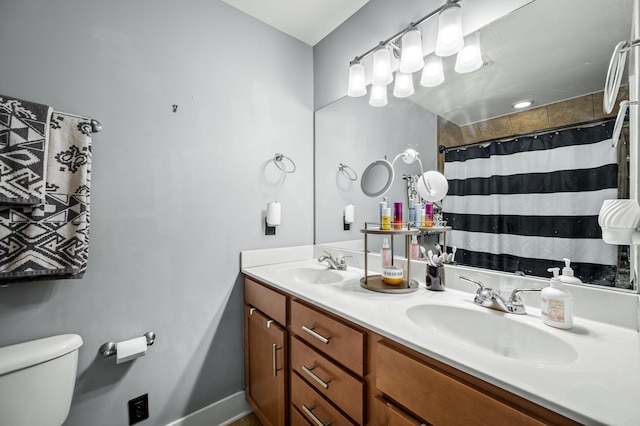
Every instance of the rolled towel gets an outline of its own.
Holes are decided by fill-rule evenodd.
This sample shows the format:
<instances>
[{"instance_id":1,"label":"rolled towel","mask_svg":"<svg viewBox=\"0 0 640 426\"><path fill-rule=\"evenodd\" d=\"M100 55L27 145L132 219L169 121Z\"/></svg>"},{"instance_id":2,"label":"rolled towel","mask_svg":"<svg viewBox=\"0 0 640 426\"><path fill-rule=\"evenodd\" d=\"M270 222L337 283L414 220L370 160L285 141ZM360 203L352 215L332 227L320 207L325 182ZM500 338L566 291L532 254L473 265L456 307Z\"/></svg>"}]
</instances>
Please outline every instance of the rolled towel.
<instances>
[{"instance_id":1,"label":"rolled towel","mask_svg":"<svg viewBox=\"0 0 640 426\"><path fill-rule=\"evenodd\" d=\"M6 96L0 94L0 204L31 205L43 204L45 200L46 183L45 185L49 127L52 112L52 107Z\"/></svg>"}]
</instances>

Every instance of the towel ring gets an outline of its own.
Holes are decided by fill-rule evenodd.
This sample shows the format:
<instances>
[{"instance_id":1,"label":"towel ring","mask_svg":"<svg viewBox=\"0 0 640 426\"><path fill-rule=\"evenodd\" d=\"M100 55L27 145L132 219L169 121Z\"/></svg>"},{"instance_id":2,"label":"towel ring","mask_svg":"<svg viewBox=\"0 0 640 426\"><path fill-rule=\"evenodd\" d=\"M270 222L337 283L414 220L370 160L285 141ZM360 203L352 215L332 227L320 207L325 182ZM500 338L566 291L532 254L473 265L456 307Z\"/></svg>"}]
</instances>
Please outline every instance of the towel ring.
<instances>
[{"instance_id":1,"label":"towel ring","mask_svg":"<svg viewBox=\"0 0 640 426\"><path fill-rule=\"evenodd\" d=\"M352 181L356 181L357 179L357 173L350 167L341 163L339 163L338 168L341 173L348 179Z\"/></svg>"},{"instance_id":2,"label":"towel ring","mask_svg":"<svg viewBox=\"0 0 640 426\"><path fill-rule=\"evenodd\" d=\"M276 153L273 159L274 164L281 170L286 173L292 173L296 171L296 166L294 162L288 157L281 153ZM288 160L289 161L291 165L291 169L288 169L282 165L284 159Z\"/></svg>"}]
</instances>

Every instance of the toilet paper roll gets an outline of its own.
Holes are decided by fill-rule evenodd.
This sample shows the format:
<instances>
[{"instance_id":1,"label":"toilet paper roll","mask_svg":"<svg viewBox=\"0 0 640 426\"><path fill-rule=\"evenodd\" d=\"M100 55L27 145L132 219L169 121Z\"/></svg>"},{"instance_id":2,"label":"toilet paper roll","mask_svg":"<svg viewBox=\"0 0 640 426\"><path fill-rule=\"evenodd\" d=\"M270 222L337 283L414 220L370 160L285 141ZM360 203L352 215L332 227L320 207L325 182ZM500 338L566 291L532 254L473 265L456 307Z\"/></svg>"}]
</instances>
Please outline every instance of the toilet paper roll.
<instances>
[{"instance_id":1,"label":"toilet paper roll","mask_svg":"<svg viewBox=\"0 0 640 426\"><path fill-rule=\"evenodd\" d=\"M116 363L119 364L130 361L137 358L145 355L147 350L147 341L145 336L140 337L116 343Z\"/></svg>"},{"instance_id":2,"label":"toilet paper roll","mask_svg":"<svg viewBox=\"0 0 640 426\"><path fill-rule=\"evenodd\" d=\"M267 226L275 226L280 225L281 219L281 203L277 202L272 202L268 203L267 208Z\"/></svg>"}]
</instances>

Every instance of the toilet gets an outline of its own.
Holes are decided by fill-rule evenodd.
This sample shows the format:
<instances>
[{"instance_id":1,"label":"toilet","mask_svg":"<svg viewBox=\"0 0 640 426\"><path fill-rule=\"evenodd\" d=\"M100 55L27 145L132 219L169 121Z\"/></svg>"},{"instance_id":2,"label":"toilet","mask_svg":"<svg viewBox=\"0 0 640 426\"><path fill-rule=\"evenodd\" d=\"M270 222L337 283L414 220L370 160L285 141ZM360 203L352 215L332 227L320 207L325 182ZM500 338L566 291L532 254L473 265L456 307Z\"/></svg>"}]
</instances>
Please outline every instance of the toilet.
<instances>
[{"instance_id":1,"label":"toilet","mask_svg":"<svg viewBox=\"0 0 640 426\"><path fill-rule=\"evenodd\" d=\"M61 426L68 416L75 384L79 349L84 342L78 334L64 334L26 342L0 348L0 424L15 426Z\"/></svg>"}]
</instances>

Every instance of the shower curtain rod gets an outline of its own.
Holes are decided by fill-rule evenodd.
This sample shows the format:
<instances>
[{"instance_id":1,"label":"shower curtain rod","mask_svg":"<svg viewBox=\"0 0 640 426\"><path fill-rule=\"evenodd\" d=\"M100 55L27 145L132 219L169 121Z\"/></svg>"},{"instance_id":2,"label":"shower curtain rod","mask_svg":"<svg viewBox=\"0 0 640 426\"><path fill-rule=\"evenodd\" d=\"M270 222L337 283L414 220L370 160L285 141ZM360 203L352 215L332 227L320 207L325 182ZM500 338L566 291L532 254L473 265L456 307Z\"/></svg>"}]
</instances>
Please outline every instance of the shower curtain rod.
<instances>
[{"instance_id":1,"label":"shower curtain rod","mask_svg":"<svg viewBox=\"0 0 640 426\"><path fill-rule=\"evenodd\" d=\"M442 154L455 149L461 149L484 144L494 142L508 142L519 138L535 136L541 135L563 130L592 127L601 124L616 120L615 116L611 117L591 120L543 129L536 131L521 134L517 134L506 136L503 138L495 138L474 142L448 147L439 144L438 152ZM628 123L623 126L628 128Z\"/></svg>"}]
</instances>

